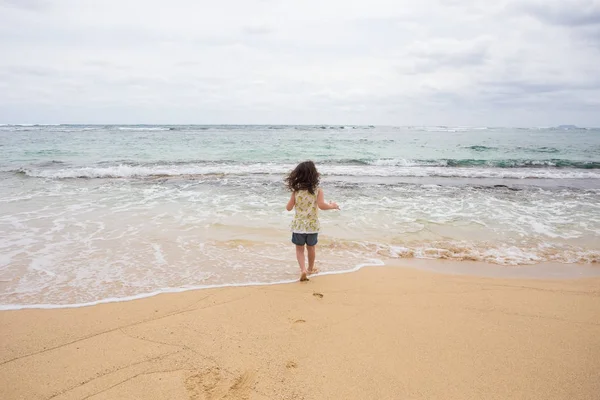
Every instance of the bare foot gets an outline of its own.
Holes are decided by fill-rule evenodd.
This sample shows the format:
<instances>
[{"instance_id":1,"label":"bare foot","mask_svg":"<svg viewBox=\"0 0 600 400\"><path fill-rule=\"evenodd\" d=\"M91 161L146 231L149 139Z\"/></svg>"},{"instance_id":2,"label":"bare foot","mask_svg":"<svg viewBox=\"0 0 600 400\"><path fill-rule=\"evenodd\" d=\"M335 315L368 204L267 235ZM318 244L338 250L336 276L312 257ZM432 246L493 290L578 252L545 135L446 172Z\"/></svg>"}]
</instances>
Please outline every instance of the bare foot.
<instances>
[{"instance_id":1,"label":"bare foot","mask_svg":"<svg viewBox=\"0 0 600 400\"><path fill-rule=\"evenodd\" d=\"M300 279L301 282L306 281L308 281L309 280L307 276L307 273L306 272L302 272Z\"/></svg>"},{"instance_id":2,"label":"bare foot","mask_svg":"<svg viewBox=\"0 0 600 400\"><path fill-rule=\"evenodd\" d=\"M308 275L311 275L316 274L320 272L319 269L317 269L316 267L312 269L308 269Z\"/></svg>"}]
</instances>

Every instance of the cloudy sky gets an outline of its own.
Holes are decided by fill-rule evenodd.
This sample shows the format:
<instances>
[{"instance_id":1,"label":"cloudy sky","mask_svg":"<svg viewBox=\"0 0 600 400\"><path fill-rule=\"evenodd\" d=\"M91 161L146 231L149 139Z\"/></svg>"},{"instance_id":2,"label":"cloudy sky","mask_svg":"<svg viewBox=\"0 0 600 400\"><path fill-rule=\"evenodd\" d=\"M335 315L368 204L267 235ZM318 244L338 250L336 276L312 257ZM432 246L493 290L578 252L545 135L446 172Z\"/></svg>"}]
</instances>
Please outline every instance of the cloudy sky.
<instances>
[{"instance_id":1,"label":"cloudy sky","mask_svg":"<svg viewBox=\"0 0 600 400\"><path fill-rule=\"evenodd\" d=\"M561 124L600 126L600 0L271 0L0 0L0 123L219 123L435 125L547 126Z\"/></svg>"}]
</instances>

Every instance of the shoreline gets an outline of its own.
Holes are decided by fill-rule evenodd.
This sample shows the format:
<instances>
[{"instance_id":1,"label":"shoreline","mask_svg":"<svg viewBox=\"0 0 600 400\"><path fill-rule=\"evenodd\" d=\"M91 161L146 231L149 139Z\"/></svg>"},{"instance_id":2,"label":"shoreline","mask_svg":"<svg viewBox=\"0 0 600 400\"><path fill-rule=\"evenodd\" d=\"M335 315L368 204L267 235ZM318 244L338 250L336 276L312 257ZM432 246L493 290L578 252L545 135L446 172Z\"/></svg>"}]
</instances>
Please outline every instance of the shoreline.
<instances>
[{"instance_id":1,"label":"shoreline","mask_svg":"<svg viewBox=\"0 0 600 400\"><path fill-rule=\"evenodd\" d=\"M600 278L560 279L505 279L443 274L391 266L364 268L352 274L317 276L302 284L209 289L157 295L151 298L79 308L44 310L19 310L0 313L0 384L0 397L8 399L167 399L343 399L432 398L459 399L475 398L592 399L600 389Z\"/></svg>"},{"instance_id":2,"label":"shoreline","mask_svg":"<svg viewBox=\"0 0 600 400\"><path fill-rule=\"evenodd\" d=\"M347 270L323 272L313 276L314 278L326 276L354 273L366 267L380 267L407 268L441 274L478 277L512 279L571 280L575 279L600 277L600 265L591 264L547 262L530 265L509 266L476 261L461 261L437 259L426 259L415 258L411 259L392 259L387 261L375 260L371 263L363 263ZM104 304L127 302L154 297L162 294L181 293L214 289L244 287L257 287L298 283L298 279L289 279L270 282L259 282L237 283L210 285L201 285L186 287L162 288L151 292L122 297L111 297L84 303L62 304L0 304L0 313L4 311L13 311L33 309L66 309L91 307Z\"/></svg>"}]
</instances>

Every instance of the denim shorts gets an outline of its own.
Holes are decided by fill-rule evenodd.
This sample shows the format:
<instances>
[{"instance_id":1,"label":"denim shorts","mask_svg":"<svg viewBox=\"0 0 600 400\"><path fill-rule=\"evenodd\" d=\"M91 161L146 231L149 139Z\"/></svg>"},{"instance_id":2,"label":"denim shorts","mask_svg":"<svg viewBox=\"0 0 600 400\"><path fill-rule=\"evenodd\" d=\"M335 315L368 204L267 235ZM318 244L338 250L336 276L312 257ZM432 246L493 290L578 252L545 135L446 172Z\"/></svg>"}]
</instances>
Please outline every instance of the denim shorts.
<instances>
[{"instance_id":1,"label":"denim shorts","mask_svg":"<svg viewBox=\"0 0 600 400\"><path fill-rule=\"evenodd\" d=\"M301 233L292 233L292 241L295 245L304 246L302 245L314 246L317 244L318 240L318 233L305 234Z\"/></svg>"}]
</instances>

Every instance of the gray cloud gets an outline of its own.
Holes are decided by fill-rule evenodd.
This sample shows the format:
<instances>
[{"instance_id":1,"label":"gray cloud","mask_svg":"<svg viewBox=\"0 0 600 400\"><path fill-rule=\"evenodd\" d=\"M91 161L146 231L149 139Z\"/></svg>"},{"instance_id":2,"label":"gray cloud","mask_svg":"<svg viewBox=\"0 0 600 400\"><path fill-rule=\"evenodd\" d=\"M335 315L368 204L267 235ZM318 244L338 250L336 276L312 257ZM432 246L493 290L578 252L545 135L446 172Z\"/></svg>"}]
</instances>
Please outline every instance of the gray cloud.
<instances>
[{"instance_id":1,"label":"gray cloud","mask_svg":"<svg viewBox=\"0 0 600 400\"><path fill-rule=\"evenodd\" d=\"M250 35L265 35L273 33L274 31L271 27L264 25L251 25L243 28L243 32Z\"/></svg>"},{"instance_id":2,"label":"gray cloud","mask_svg":"<svg viewBox=\"0 0 600 400\"><path fill-rule=\"evenodd\" d=\"M18 77L23 77L27 78L36 77L51 77L56 76L59 72L51 68L46 67L42 66L4 66L0 68L0 75L4 76L6 80L7 79Z\"/></svg>"},{"instance_id":3,"label":"gray cloud","mask_svg":"<svg viewBox=\"0 0 600 400\"><path fill-rule=\"evenodd\" d=\"M46 0L0 0L0 8L6 7L7 9L8 7L28 10L40 10L47 9L50 5L50 1Z\"/></svg>"},{"instance_id":4,"label":"gray cloud","mask_svg":"<svg viewBox=\"0 0 600 400\"><path fill-rule=\"evenodd\" d=\"M539 1L521 4L516 4L517 8L522 10L541 21L546 23L565 26L579 27L591 25L600 25L600 2L593 0L572 0L567 2L554 0Z\"/></svg>"},{"instance_id":5,"label":"gray cloud","mask_svg":"<svg viewBox=\"0 0 600 400\"><path fill-rule=\"evenodd\" d=\"M600 80L592 81L582 83L566 82L568 83L554 82L541 82L518 80L500 81L487 83L485 87L489 90L495 93L512 96L520 94L527 94L536 95L550 93L577 91L596 91L600 89Z\"/></svg>"},{"instance_id":6,"label":"gray cloud","mask_svg":"<svg viewBox=\"0 0 600 400\"><path fill-rule=\"evenodd\" d=\"M438 40L416 43L409 47L406 58L413 61L412 65L400 67L399 71L402 73L415 74L426 74L446 68L458 69L478 66L484 64L489 57L488 50L488 45L485 39L479 39L474 41L442 40Z\"/></svg>"},{"instance_id":7,"label":"gray cloud","mask_svg":"<svg viewBox=\"0 0 600 400\"><path fill-rule=\"evenodd\" d=\"M598 1L559 1L507 0L491 3L486 0L426 0L400 4L395 0L343 0L290 2L226 0L212 4L188 0L173 0L167 8L161 0L112 0L0 1L0 123L111 123L308 123L443 125L551 125L565 123L600 126L600 116L593 108L600 100L597 67L600 63L598 12Z\"/></svg>"}]
</instances>

